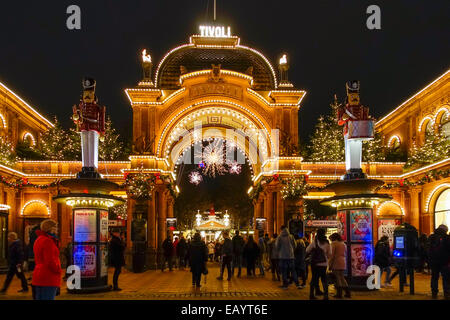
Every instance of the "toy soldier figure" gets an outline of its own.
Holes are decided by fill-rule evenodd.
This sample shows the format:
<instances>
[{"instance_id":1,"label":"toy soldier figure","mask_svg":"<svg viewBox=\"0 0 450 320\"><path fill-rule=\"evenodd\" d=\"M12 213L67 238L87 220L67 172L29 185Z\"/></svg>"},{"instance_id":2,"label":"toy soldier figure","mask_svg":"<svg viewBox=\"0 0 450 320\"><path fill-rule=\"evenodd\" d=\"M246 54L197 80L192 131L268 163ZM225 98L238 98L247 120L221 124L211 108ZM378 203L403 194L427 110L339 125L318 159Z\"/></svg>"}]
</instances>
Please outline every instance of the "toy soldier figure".
<instances>
[{"instance_id":1,"label":"toy soldier figure","mask_svg":"<svg viewBox=\"0 0 450 320\"><path fill-rule=\"evenodd\" d=\"M347 172L343 180L354 179L364 179L366 177L361 168L362 148L362 141L366 140L370 140L374 138L373 121L369 115L369 108L366 107L360 104L359 90L360 86L359 81L354 80L346 83L347 96L345 106L338 109L338 124L345 126L343 131L345 142L345 159Z\"/></svg>"},{"instance_id":2,"label":"toy soldier figure","mask_svg":"<svg viewBox=\"0 0 450 320\"><path fill-rule=\"evenodd\" d=\"M89 78L84 78L82 82L83 90L82 98L78 106L73 106L73 114L72 118L77 126L77 130L81 135L82 161L82 171L78 174L77 178L99 178L98 170L98 141L104 139L105 127L105 114L106 108L97 104L98 99L95 94L96 80Z\"/></svg>"}]
</instances>

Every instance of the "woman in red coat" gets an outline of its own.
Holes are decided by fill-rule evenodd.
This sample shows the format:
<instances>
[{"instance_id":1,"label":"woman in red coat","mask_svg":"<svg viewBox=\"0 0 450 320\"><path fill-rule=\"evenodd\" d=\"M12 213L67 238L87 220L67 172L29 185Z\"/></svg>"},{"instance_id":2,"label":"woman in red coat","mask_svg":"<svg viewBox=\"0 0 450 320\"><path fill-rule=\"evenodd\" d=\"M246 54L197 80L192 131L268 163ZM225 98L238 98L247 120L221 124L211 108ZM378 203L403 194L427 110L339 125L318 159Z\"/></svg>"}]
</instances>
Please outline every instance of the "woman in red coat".
<instances>
[{"instance_id":1,"label":"woman in red coat","mask_svg":"<svg viewBox=\"0 0 450 320\"><path fill-rule=\"evenodd\" d=\"M41 230L35 231L38 237L34 244L33 251L34 249L35 261L36 265L33 273L32 282L35 292L34 300L54 300L61 283L61 265L59 257L59 244L56 236L57 224L54 220L49 219L42 222L40 228Z\"/></svg>"}]
</instances>

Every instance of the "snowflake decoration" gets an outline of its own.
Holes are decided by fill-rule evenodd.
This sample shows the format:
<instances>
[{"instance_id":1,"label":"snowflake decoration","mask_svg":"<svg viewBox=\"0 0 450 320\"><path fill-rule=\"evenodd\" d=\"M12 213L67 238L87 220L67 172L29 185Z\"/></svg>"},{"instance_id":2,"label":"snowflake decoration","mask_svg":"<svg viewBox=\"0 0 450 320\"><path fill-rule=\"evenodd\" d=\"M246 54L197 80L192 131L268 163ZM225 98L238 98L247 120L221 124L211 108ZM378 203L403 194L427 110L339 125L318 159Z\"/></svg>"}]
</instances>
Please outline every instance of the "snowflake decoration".
<instances>
[{"instance_id":1,"label":"snowflake decoration","mask_svg":"<svg viewBox=\"0 0 450 320\"><path fill-rule=\"evenodd\" d=\"M233 161L228 163L229 169L229 173L239 175L241 173L242 167L241 165L236 162L238 161Z\"/></svg>"},{"instance_id":2,"label":"snowflake decoration","mask_svg":"<svg viewBox=\"0 0 450 320\"><path fill-rule=\"evenodd\" d=\"M217 175L222 175L228 171L225 166L224 155L224 147L222 141L216 139L211 142L205 147L204 147L202 151L195 154L195 157L203 159L204 166L203 170L203 174L214 178Z\"/></svg>"},{"instance_id":3,"label":"snowflake decoration","mask_svg":"<svg viewBox=\"0 0 450 320\"><path fill-rule=\"evenodd\" d=\"M200 184L203 180L203 178L201 174L200 173L196 171L192 171L189 175L189 180L192 184L196 185Z\"/></svg>"}]
</instances>

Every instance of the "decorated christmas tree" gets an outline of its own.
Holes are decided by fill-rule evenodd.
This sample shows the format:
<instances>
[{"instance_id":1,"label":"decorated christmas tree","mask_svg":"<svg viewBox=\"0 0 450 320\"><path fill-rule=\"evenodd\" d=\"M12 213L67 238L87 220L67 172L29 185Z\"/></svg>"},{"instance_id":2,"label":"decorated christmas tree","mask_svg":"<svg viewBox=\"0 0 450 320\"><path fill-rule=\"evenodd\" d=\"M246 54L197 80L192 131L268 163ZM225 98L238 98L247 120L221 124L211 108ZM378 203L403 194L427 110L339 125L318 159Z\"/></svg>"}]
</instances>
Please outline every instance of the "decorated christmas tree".
<instances>
[{"instance_id":1,"label":"decorated christmas tree","mask_svg":"<svg viewBox=\"0 0 450 320\"><path fill-rule=\"evenodd\" d=\"M415 142L409 152L408 159L405 165L405 168L413 168L420 167L426 165L431 164L440 160L450 157L450 141L442 133L440 128L437 132L431 133L426 133L425 142L422 146L418 146Z\"/></svg>"},{"instance_id":2,"label":"decorated christmas tree","mask_svg":"<svg viewBox=\"0 0 450 320\"><path fill-rule=\"evenodd\" d=\"M4 136L0 136L0 163L4 165L11 166L18 160L13 147L12 143Z\"/></svg>"},{"instance_id":3,"label":"decorated christmas tree","mask_svg":"<svg viewBox=\"0 0 450 320\"><path fill-rule=\"evenodd\" d=\"M375 132L373 140L365 141L363 141L362 154L362 161L366 162L383 161L386 159L385 152L382 142L381 135L377 132Z\"/></svg>"},{"instance_id":4,"label":"decorated christmas tree","mask_svg":"<svg viewBox=\"0 0 450 320\"><path fill-rule=\"evenodd\" d=\"M315 130L310 140L309 148L309 161L344 161L344 140L341 127L337 124L336 114L340 104L335 95L334 101L330 104L331 110L329 114L325 116L320 116L316 125Z\"/></svg>"},{"instance_id":5,"label":"decorated christmas tree","mask_svg":"<svg viewBox=\"0 0 450 320\"><path fill-rule=\"evenodd\" d=\"M55 116L54 121L54 126L45 132L41 134L40 141L41 141L40 150L44 159L51 160L70 160L69 156L73 151L73 146L67 133L62 127L62 126Z\"/></svg>"},{"instance_id":6,"label":"decorated christmas tree","mask_svg":"<svg viewBox=\"0 0 450 320\"><path fill-rule=\"evenodd\" d=\"M105 133L104 140L99 143L99 159L107 161L118 160L123 156L124 152L124 143L120 140L120 136L115 129L112 124L110 117L108 117L105 124Z\"/></svg>"}]
</instances>

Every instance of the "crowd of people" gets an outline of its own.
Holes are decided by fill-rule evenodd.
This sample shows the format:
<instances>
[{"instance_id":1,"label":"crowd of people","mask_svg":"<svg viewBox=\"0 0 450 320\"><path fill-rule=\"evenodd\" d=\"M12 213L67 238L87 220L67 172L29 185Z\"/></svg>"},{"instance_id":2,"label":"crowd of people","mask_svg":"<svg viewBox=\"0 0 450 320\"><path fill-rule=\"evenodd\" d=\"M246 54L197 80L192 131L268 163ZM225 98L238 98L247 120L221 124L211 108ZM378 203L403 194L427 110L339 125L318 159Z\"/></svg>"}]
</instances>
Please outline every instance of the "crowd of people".
<instances>
[{"instance_id":1,"label":"crowd of people","mask_svg":"<svg viewBox=\"0 0 450 320\"><path fill-rule=\"evenodd\" d=\"M310 243L308 237L301 238L297 235L291 235L287 227L282 225L280 234L274 234L270 238L268 234L259 233L256 240L252 234L241 236L237 230L232 238L227 230L222 233L223 240L206 242L198 232L190 239L186 239L182 236L172 239L169 234L162 244L161 272L168 266L170 272L175 268L182 270L189 268L192 274L192 285L197 288L201 287L201 277L208 274L207 262L218 263L220 272L216 280L223 281L226 272L228 282L235 275L240 278L245 267L247 278L254 278L258 269L258 277L264 277L266 272L270 271L273 281L279 281L281 289L287 289L292 283L299 289L305 288L309 270L311 274L309 298L314 299L321 295L325 301L329 296L328 288L331 278L336 290L335 299L352 298L349 286L344 275L347 268L347 248L339 233L334 233L327 239L325 229L319 229ZM53 220L49 219L42 222L36 233L36 238L33 244L34 268L31 280L33 300L52 300L58 295L61 282L62 271L57 233L57 223ZM420 238L418 271L431 273L431 290L433 299L438 297L438 281L441 276L445 299L450 299L450 237L447 226L441 224L430 237L422 235ZM9 252L8 257L9 268L0 294L5 294L15 275L21 280L22 289L18 292L28 292L29 286L24 273L25 252L23 246L16 233L8 233ZM392 252L388 237L384 236L375 244L374 264L380 267L381 273L386 273L383 287L391 286L392 279L399 273L399 269L391 275L391 267L393 263ZM124 254L126 246L122 236L119 232L112 232L109 244L110 264L114 269L112 290L120 291L118 280L125 262ZM67 263L71 263L69 254Z\"/></svg>"}]
</instances>

